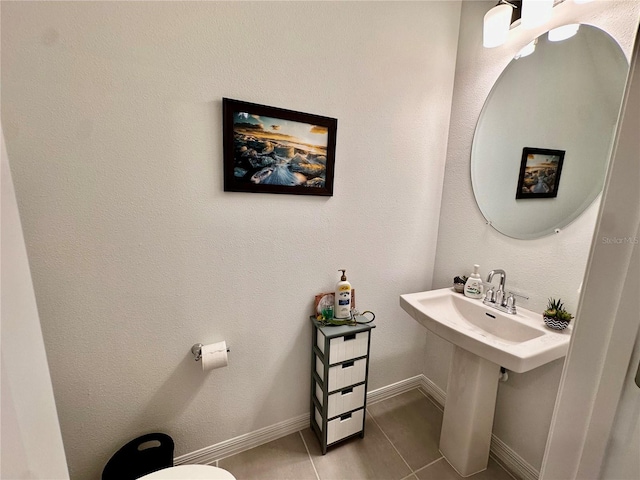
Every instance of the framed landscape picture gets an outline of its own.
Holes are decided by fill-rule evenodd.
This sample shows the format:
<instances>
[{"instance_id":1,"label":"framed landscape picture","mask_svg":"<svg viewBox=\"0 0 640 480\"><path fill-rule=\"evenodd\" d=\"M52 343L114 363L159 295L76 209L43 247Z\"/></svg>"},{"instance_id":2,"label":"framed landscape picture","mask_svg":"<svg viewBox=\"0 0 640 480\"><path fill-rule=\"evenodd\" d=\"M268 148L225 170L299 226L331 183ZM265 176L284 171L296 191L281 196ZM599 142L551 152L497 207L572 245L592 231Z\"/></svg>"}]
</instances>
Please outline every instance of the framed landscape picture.
<instances>
[{"instance_id":1,"label":"framed landscape picture","mask_svg":"<svg viewBox=\"0 0 640 480\"><path fill-rule=\"evenodd\" d=\"M337 119L223 98L224 191L319 195L332 196L333 189Z\"/></svg>"},{"instance_id":2,"label":"framed landscape picture","mask_svg":"<svg viewBox=\"0 0 640 480\"><path fill-rule=\"evenodd\" d=\"M516 195L516 199L541 198L552 198L557 196L560 179L564 158L566 152L562 150L554 150L537 148L525 147L522 155Z\"/></svg>"}]
</instances>

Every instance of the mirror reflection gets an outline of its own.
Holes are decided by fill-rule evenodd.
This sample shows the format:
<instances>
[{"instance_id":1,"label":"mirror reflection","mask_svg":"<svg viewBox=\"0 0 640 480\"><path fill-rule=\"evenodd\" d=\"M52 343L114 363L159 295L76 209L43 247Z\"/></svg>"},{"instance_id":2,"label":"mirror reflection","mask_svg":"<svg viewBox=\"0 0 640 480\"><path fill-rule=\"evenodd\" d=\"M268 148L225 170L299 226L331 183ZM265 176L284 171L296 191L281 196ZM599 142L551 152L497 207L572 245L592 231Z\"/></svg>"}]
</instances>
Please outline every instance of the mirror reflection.
<instances>
[{"instance_id":1,"label":"mirror reflection","mask_svg":"<svg viewBox=\"0 0 640 480\"><path fill-rule=\"evenodd\" d=\"M576 35L561 41L550 41L546 33L537 38L533 52L513 59L498 78L483 107L474 136L471 158L471 174L474 193L479 207L486 219L500 232L513 238L532 239L550 234L574 220L598 197L602 190L628 70L628 63L619 45L605 32L593 26L580 25Z\"/></svg>"}]
</instances>

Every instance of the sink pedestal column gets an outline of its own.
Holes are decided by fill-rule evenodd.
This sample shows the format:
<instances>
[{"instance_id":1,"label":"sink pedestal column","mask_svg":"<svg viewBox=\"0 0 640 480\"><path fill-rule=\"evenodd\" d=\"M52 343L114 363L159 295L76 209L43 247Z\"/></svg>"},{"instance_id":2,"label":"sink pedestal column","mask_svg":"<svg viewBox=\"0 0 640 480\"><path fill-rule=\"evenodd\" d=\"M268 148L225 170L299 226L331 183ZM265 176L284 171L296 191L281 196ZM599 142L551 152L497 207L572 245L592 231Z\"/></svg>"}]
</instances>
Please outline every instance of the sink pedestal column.
<instances>
[{"instance_id":1,"label":"sink pedestal column","mask_svg":"<svg viewBox=\"0 0 640 480\"><path fill-rule=\"evenodd\" d=\"M454 355L449 374L446 401L439 447L441 452L454 469L464 478L487 468L499 378L500 366L477 356L455 345Z\"/></svg>"}]
</instances>

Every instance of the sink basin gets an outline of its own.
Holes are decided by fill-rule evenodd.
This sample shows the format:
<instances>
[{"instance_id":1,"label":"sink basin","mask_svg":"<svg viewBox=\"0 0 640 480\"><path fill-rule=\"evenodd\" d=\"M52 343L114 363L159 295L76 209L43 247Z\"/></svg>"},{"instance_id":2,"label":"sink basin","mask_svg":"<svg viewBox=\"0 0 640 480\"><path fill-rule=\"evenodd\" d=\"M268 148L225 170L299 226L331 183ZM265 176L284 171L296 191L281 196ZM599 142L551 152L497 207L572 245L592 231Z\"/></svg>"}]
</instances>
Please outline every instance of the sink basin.
<instances>
[{"instance_id":1,"label":"sink basin","mask_svg":"<svg viewBox=\"0 0 640 480\"><path fill-rule=\"evenodd\" d=\"M541 314L518 307L518 314L508 314L483 304L481 300L468 298L450 288L400 295L400 306L423 326L445 340L480 357L518 373L523 373L565 356L568 350L571 328L561 331L551 330L545 327Z\"/></svg>"}]
</instances>

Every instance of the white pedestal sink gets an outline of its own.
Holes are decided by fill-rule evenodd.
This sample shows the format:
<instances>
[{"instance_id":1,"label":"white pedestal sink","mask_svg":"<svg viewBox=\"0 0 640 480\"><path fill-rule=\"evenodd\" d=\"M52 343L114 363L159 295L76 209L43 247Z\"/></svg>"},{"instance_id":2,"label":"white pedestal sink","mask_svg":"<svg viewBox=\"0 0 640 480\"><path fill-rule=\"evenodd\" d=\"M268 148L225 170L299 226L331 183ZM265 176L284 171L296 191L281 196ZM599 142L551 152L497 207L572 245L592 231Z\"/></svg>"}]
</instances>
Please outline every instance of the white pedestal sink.
<instances>
[{"instance_id":1,"label":"white pedestal sink","mask_svg":"<svg viewBox=\"0 0 640 480\"><path fill-rule=\"evenodd\" d=\"M437 290L400 295L400 306L423 326L442 338L454 344L455 348L449 375L446 402L440 441L440 451L461 476L466 477L483 470L487 467L499 375L501 366L518 373L523 373L565 356L568 349L571 329L556 332L545 327L541 315L519 307L516 315L507 314L487 306L480 300L470 299L449 288Z\"/></svg>"}]
</instances>

